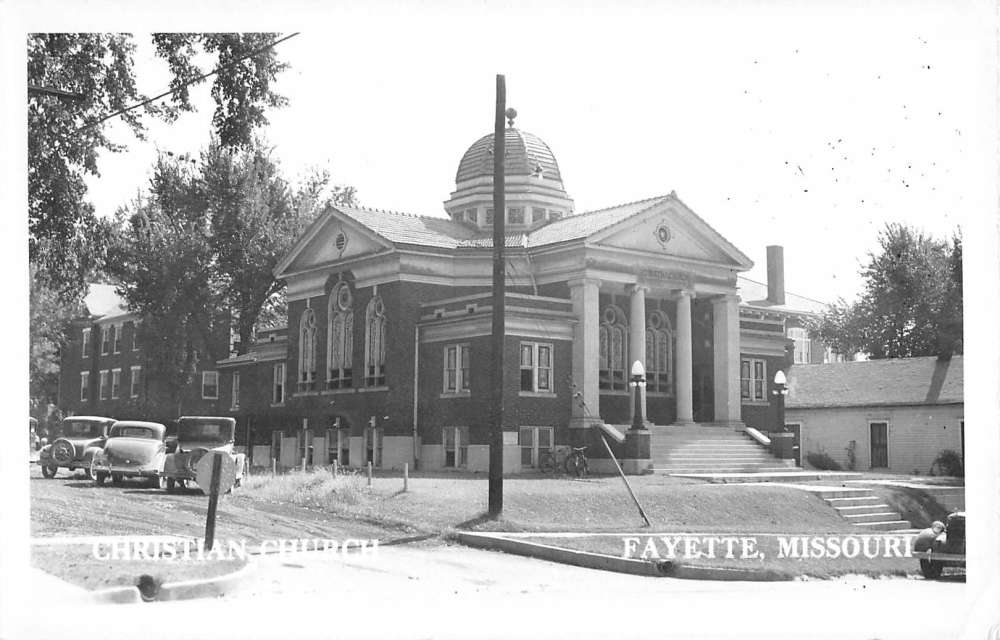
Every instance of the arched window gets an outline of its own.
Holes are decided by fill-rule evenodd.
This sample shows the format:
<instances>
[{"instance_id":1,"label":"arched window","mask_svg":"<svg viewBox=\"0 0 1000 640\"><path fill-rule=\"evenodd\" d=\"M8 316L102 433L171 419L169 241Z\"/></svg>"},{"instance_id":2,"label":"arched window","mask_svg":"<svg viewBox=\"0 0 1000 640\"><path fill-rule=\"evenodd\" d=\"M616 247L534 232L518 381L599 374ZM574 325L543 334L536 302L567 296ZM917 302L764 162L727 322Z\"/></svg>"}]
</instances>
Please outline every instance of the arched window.
<instances>
[{"instance_id":1,"label":"arched window","mask_svg":"<svg viewBox=\"0 0 1000 640\"><path fill-rule=\"evenodd\" d=\"M315 314L311 308L306 308L301 316L299 332L299 390L311 390L315 389L316 371L316 331Z\"/></svg>"},{"instance_id":2,"label":"arched window","mask_svg":"<svg viewBox=\"0 0 1000 640\"><path fill-rule=\"evenodd\" d=\"M347 282L341 282L331 292L328 305L328 351L327 356L328 370L327 385L328 389L347 388L352 386L353 334L353 298Z\"/></svg>"},{"instance_id":3,"label":"arched window","mask_svg":"<svg viewBox=\"0 0 1000 640\"><path fill-rule=\"evenodd\" d=\"M627 343L628 329L624 313L617 306L609 305L604 309L600 328L599 369L599 385L600 389L617 390L627 390L627 360L628 348Z\"/></svg>"},{"instance_id":4,"label":"arched window","mask_svg":"<svg viewBox=\"0 0 1000 640\"><path fill-rule=\"evenodd\" d=\"M386 382L385 369L385 361L386 357L385 340L386 320L383 300L379 295L375 295L368 304L366 310L365 377L365 386L385 386Z\"/></svg>"},{"instance_id":5,"label":"arched window","mask_svg":"<svg viewBox=\"0 0 1000 640\"><path fill-rule=\"evenodd\" d=\"M673 334L668 317L661 311L653 311L648 318L646 330L646 371L647 391L659 393L673 393Z\"/></svg>"}]
</instances>

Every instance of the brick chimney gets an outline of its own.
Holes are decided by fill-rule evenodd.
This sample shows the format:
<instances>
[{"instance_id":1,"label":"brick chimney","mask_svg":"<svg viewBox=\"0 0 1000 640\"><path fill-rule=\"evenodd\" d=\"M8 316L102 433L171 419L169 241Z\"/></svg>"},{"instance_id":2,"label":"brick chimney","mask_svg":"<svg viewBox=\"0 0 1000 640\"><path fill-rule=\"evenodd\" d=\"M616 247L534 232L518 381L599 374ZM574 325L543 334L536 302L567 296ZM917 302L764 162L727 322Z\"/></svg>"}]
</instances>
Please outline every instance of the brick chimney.
<instances>
[{"instance_id":1,"label":"brick chimney","mask_svg":"<svg viewBox=\"0 0 1000 640\"><path fill-rule=\"evenodd\" d=\"M783 247L779 245L771 245L766 247L767 284L767 299L771 304L780 305L785 305L784 269L783 252Z\"/></svg>"}]
</instances>

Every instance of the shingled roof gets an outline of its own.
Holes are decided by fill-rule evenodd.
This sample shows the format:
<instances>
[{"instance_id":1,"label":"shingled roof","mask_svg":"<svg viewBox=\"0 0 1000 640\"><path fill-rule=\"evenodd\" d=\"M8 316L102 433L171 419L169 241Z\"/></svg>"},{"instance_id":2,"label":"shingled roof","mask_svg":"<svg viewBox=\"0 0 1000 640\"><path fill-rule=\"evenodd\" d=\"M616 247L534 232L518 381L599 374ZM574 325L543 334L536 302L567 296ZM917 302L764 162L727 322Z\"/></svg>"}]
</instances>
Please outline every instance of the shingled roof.
<instances>
[{"instance_id":1,"label":"shingled roof","mask_svg":"<svg viewBox=\"0 0 1000 640\"><path fill-rule=\"evenodd\" d=\"M813 299L785 291L785 305L775 305L767 300L767 284L741 276L737 277L737 291L743 305L755 308L795 313L823 313L827 308L828 304Z\"/></svg>"},{"instance_id":2,"label":"shingled roof","mask_svg":"<svg viewBox=\"0 0 1000 640\"><path fill-rule=\"evenodd\" d=\"M931 357L902 358L812 365L793 365L788 371L789 390L786 407L790 409L798 408L957 404L963 402L963 360L961 356L953 356L950 360Z\"/></svg>"}]
</instances>

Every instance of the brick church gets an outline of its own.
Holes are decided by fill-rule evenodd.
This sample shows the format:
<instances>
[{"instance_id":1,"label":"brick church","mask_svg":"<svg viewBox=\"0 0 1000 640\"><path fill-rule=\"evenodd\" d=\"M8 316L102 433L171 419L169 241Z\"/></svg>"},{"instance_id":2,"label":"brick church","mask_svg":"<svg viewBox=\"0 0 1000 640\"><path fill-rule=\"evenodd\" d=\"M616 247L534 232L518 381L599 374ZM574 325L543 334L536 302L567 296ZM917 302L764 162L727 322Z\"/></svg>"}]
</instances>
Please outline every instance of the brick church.
<instances>
[{"instance_id":1,"label":"brick church","mask_svg":"<svg viewBox=\"0 0 1000 640\"><path fill-rule=\"evenodd\" d=\"M776 429L777 414L771 394L774 374L794 362L823 362L823 350L798 327L802 318L822 310L823 304L784 292L781 247L768 247L768 284L758 283L739 275L753 267L751 260L673 193L588 212L576 212L552 150L539 137L510 126L505 132L506 212L493 211L492 133L471 144L457 166L455 189L444 203L447 219L348 206L328 209L310 225L277 267L275 275L287 282L288 326L262 332L248 353L219 361L208 374L215 393L213 412L235 416L265 457L290 467L306 456L318 465L337 459L342 465L392 467L487 469L491 349L492 226L494 215L505 215L507 266L504 413L504 471L528 471L552 447L585 444L595 472L608 464L593 426L599 420L626 430L634 411L629 380L631 362L644 362L647 384L641 401L654 438L664 425L699 425L733 432L749 426L765 431ZM102 413L101 404L89 402L75 412ZM89 319L100 331L100 317Z\"/></svg>"}]
</instances>

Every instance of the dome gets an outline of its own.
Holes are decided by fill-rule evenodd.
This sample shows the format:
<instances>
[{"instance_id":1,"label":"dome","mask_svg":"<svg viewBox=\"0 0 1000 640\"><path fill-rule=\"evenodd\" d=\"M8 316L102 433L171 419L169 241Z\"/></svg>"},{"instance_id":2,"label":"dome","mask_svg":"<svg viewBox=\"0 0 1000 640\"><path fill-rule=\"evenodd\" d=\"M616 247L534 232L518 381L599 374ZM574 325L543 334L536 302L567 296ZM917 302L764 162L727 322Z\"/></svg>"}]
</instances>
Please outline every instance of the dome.
<instances>
[{"instance_id":1,"label":"dome","mask_svg":"<svg viewBox=\"0 0 1000 640\"><path fill-rule=\"evenodd\" d=\"M561 177L558 165L552 152L546 143L533 134L513 128L506 128L505 133L505 174L509 176L522 175L539 177L557 182L561 188ZM493 156L491 152L494 135L489 134L476 141L463 155L456 174L456 184L479 178L493 178Z\"/></svg>"}]
</instances>

